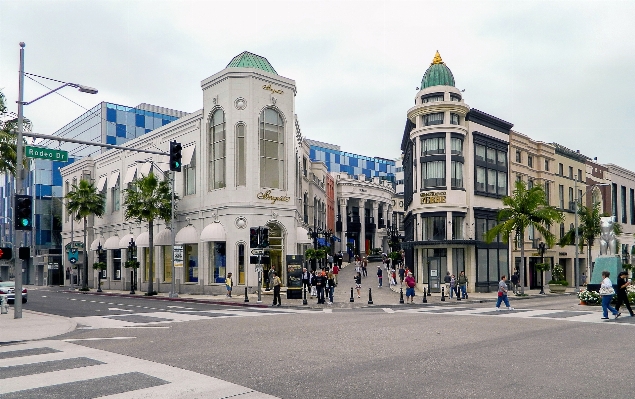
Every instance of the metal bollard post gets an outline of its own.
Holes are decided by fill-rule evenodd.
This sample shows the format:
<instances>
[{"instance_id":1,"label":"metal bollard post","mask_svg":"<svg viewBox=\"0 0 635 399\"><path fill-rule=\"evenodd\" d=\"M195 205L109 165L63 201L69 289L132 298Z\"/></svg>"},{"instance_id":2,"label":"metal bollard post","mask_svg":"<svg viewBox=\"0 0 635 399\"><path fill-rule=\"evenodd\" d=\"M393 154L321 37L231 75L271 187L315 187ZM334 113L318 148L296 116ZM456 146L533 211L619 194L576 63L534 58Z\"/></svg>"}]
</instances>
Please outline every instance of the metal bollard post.
<instances>
[{"instance_id":1,"label":"metal bollard post","mask_svg":"<svg viewBox=\"0 0 635 399\"><path fill-rule=\"evenodd\" d=\"M351 287L351 292L350 301L351 303L354 302L353 289L353 287Z\"/></svg>"},{"instance_id":2,"label":"metal bollard post","mask_svg":"<svg viewBox=\"0 0 635 399\"><path fill-rule=\"evenodd\" d=\"M5 295L0 295L0 314L8 314L8 304Z\"/></svg>"},{"instance_id":3,"label":"metal bollard post","mask_svg":"<svg viewBox=\"0 0 635 399\"><path fill-rule=\"evenodd\" d=\"M248 289L249 288L245 287L244 296L244 302L247 303L249 302L248 295Z\"/></svg>"},{"instance_id":4,"label":"metal bollard post","mask_svg":"<svg viewBox=\"0 0 635 399\"><path fill-rule=\"evenodd\" d=\"M372 296L372 292L370 287L369 290L369 295L368 304L370 304L368 305L373 304Z\"/></svg>"},{"instance_id":5,"label":"metal bollard post","mask_svg":"<svg viewBox=\"0 0 635 399\"><path fill-rule=\"evenodd\" d=\"M400 287L400 297L399 302L400 304L404 304L403 291L403 287Z\"/></svg>"},{"instance_id":6,"label":"metal bollard post","mask_svg":"<svg viewBox=\"0 0 635 399\"><path fill-rule=\"evenodd\" d=\"M457 292L457 301L461 301L461 295L460 288Z\"/></svg>"},{"instance_id":7,"label":"metal bollard post","mask_svg":"<svg viewBox=\"0 0 635 399\"><path fill-rule=\"evenodd\" d=\"M424 304L428 302L427 299L427 291L425 287L424 286L423 301Z\"/></svg>"},{"instance_id":8,"label":"metal bollard post","mask_svg":"<svg viewBox=\"0 0 635 399\"><path fill-rule=\"evenodd\" d=\"M308 304L306 296L306 287L304 284L303 289L303 305L307 305Z\"/></svg>"},{"instance_id":9,"label":"metal bollard post","mask_svg":"<svg viewBox=\"0 0 635 399\"><path fill-rule=\"evenodd\" d=\"M444 287L442 287L442 292L441 301L445 301Z\"/></svg>"}]
</instances>

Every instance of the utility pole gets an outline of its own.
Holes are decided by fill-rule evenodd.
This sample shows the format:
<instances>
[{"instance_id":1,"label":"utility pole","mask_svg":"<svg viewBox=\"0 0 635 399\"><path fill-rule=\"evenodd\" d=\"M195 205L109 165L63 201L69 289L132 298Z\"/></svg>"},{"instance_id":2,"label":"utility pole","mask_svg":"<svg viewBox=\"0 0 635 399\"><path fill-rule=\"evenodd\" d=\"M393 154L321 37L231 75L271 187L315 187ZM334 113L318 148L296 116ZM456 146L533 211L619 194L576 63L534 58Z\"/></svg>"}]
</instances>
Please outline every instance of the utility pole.
<instances>
[{"instance_id":1,"label":"utility pole","mask_svg":"<svg viewBox=\"0 0 635 399\"><path fill-rule=\"evenodd\" d=\"M23 107L24 85L24 51L25 43L20 41L19 89L18 98L18 130L16 140L16 175L15 184L16 194L22 194L23 164ZM19 257L14 255L15 290L14 311L14 319L22 318L22 303L21 299L22 287L22 270L23 262ZM18 242L18 232L16 231L13 236L13 245L14 253L23 244ZM14 195L13 208L15 214L16 204L15 197Z\"/></svg>"}]
</instances>

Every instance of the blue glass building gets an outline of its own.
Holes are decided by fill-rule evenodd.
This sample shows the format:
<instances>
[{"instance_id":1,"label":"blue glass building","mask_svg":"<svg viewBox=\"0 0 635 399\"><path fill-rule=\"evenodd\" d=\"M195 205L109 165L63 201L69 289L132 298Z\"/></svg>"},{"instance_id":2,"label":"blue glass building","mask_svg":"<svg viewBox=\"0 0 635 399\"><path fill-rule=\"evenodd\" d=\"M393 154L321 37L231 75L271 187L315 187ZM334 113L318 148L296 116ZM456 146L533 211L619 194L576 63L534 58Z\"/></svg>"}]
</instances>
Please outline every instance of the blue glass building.
<instances>
[{"instance_id":1,"label":"blue glass building","mask_svg":"<svg viewBox=\"0 0 635 399\"><path fill-rule=\"evenodd\" d=\"M310 147L310 157L311 161L320 161L326 164L328 171L336 173L339 172L347 173L351 175L360 175L364 174L368 178L377 177L394 182L395 180L395 161L388 159L376 157L370 157L341 151L339 146L308 139L306 140Z\"/></svg>"}]
</instances>

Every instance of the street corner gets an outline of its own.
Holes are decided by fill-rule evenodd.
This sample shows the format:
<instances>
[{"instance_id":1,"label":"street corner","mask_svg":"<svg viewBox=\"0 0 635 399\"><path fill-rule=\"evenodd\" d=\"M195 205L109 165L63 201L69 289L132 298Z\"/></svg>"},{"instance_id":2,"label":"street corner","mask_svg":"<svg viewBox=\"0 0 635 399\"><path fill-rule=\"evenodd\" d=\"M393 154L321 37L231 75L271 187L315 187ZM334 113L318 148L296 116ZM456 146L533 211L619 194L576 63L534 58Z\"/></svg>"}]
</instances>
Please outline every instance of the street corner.
<instances>
[{"instance_id":1,"label":"street corner","mask_svg":"<svg viewBox=\"0 0 635 399\"><path fill-rule=\"evenodd\" d=\"M23 310L22 318L16 319L13 316L13 308L11 308L8 314L0 316L0 321L2 324L2 333L0 336L0 344L15 342L36 340L53 337L68 333L74 331L77 327L77 323L70 318L42 313L28 310Z\"/></svg>"}]
</instances>

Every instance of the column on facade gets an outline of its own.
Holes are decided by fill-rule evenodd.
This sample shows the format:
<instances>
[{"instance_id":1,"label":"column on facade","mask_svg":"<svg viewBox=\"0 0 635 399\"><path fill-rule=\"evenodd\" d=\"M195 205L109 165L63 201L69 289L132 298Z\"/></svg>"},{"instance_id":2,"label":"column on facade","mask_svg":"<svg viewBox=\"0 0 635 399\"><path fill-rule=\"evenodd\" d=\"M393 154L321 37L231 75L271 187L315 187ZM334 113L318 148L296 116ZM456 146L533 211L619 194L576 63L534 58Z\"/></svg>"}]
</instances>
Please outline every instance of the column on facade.
<instances>
[{"instance_id":1,"label":"column on facade","mask_svg":"<svg viewBox=\"0 0 635 399\"><path fill-rule=\"evenodd\" d=\"M366 235L365 226L365 207L366 199L358 199L358 203L360 218L360 224L361 226L359 236L359 252L360 256L364 256L366 252L365 249L365 233Z\"/></svg>"},{"instance_id":2,"label":"column on facade","mask_svg":"<svg viewBox=\"0 0 635 399\"><path fill-rule=\"evenodd\" d=\"M348 198L340 198L339 201L341 221L342 223L342 230L340 240L341 238L340 246L340 250L344 253L348 252L346 247L347 241L347 227L348 205L347 207L348 202Z\"/></svg>"},{"instance_id":3,"label":"column on facade","mask_svg":"<svg viewBox=\"0 0 635 399\"><path fill-rule=\"evenodd\" d=\"M373 240L372 242L373 248L380 248L381 246L381 240L379 236L379 231L378 233L379 228L378 224L379 220L379 202L377 201L373 201L372 206L373 218L375 225L375 231L373 235Z\"/></svg>"}]
</instances>

